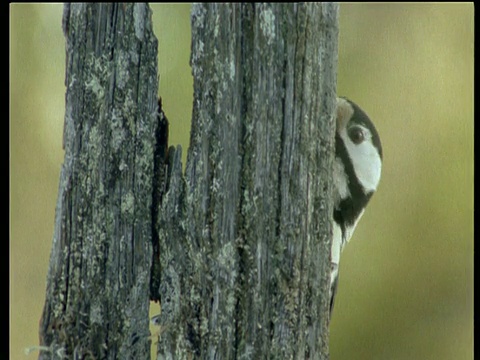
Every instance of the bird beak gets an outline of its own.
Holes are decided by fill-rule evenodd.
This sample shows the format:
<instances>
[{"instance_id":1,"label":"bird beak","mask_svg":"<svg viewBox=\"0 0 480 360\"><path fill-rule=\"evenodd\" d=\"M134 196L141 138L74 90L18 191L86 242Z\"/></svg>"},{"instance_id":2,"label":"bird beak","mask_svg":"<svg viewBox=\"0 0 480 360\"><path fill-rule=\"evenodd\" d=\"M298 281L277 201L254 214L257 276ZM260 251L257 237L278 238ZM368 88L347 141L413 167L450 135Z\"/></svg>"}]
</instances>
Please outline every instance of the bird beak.
<instances>
[{"instance_id":1,"label":"bird beak","mask_svg":"<svg viewBox=\"0 0 480 360\"><path fill-rule=\"evenodd\" d=\"M353 116L354 110L350 103L345 99L343 98L337 98L336 121L336 126L337 132L340 132L341 130L346 128L348 122L351 118Z\"/></svg>"}]
</instances>

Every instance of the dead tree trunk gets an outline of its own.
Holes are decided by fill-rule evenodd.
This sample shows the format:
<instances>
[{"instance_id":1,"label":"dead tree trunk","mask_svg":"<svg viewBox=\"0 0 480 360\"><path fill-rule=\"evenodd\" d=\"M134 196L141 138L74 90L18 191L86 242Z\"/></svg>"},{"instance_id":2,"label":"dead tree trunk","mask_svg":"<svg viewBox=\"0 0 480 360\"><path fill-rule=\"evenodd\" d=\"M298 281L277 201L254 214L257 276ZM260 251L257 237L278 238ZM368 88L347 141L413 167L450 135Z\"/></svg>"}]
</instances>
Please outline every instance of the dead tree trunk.
<instances>
[{"instance_id":1,"label":"dead tree trunk","mask_svg":"<svg viewBox=\"0 0 480 360\"><path fill-rule=\"evenodd\" d=\"M40 326L40 342L46 350L41 351L39 359L145 359L149 357L150 345L148 323L150 267L152 254L151 235L151 216L154 136L157 118L157 41L152 32L151 11L146 4L85 4L65 4L63 23L66 40L66 109L64 129L65 158L61 173L50 264L47 281L46 298Z\"/></svg>"},{"instance_id":2,"label":"dead tree trunk","mask_svg":"<svg viewBox=\"0 0 480 360\"><path fill-rule=\"evenodd\" d=\"M191 136L185 176L182 172L180 148L170 150L170 178L167 192L161 204L157 225L161 271L159 292L161 300L160 333L158 347L158 359L328 359L328 282L330 270L329 256L332 215L332 177L338 26L338 4L303 4L199 4L192 7L192 46L191 63L194 80L194 102Z\"/></svg>"}]
</instances>

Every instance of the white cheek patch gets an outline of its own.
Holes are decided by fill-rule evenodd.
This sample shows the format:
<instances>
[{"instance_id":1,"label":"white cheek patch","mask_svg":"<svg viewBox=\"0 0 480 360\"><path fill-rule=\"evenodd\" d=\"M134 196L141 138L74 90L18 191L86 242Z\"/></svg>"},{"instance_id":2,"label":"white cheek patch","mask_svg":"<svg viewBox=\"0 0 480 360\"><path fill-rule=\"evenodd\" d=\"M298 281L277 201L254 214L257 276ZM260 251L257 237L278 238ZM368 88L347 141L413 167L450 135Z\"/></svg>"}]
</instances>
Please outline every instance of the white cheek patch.
<instances>
[{"instance_id":1,"label":"white cheek patch","mask_svg":"<svg viewBox=\"0 0 480 360\"><path fill-rule=\"evenodd\" d=\"M366 136L364 141L360 144L356 144L352 142L347 134L346 129L343 129L340 135L343 139L348 153L353 165L357 177L360 183L364 188L368 192L376 191L380 180L382 163L378 151L373 144L371 140L371 135L369 130L363 127L362 127Z\"/></svg>"}]
</instances>

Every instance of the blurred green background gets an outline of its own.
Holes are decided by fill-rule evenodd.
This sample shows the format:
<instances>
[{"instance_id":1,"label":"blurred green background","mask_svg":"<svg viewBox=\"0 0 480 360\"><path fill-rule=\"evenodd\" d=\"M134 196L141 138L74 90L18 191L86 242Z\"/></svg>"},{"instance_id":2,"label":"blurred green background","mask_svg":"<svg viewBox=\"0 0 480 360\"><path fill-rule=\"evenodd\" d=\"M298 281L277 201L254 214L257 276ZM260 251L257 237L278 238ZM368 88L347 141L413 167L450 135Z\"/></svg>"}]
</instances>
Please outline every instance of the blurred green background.
<instances>
[{"instance_id":1,"label":"blurred green background","mask_svg":"<svg viewBox=\"0 0 480 360\"><path fill-rule=\"evenodd\" d=\"M338 92L360 104L374 121L381 136L384 150L383 174L380 187L342 258L339 289L331 329L331 359L473 359L473 148L474 4L341 4L338 82ZM12 359L37 358L37 352L25 357L24 348L38 344L38 323L42 310L52 236L60 166L63 160L62 139L64 108L65 45L61 27L62 5L31 5L15 4L10 6L10 350ZM170 143L188 147L192 100L192 79L189 65L190 37L189 5L152 4L155 29L159 42L160 93L171 124Z\"/></svg>"}]
</instances>

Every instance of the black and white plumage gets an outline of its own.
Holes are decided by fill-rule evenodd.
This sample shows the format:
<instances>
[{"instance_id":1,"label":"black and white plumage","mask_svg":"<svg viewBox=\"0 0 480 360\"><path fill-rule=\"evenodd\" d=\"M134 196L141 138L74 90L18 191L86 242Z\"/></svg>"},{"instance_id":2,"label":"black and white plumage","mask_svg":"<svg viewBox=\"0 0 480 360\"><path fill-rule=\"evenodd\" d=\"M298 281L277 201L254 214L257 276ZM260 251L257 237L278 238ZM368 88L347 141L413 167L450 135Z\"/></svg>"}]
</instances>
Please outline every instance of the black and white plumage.
<instances>
[{"instance_id":1,"label":"black and white plumage","mask_svg":"<svg viewBox=\"0 0 480 360\"><path fill-rule=\"evenodd\" d=\"M334 180L335 204L333 216L334 220L333 237L331 256L332 266L330 284L330 317L333 309L338 280L338 269L341 251L350 239L371 197L376 190L380 180L383 154L380 139L374 124L360 107L348 99L338 97L337 101L335 145Z\"/></svg>"}]
</instances>

